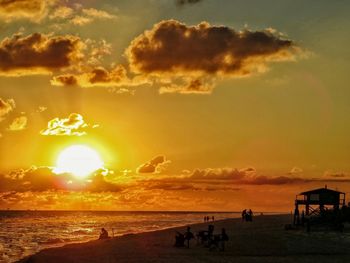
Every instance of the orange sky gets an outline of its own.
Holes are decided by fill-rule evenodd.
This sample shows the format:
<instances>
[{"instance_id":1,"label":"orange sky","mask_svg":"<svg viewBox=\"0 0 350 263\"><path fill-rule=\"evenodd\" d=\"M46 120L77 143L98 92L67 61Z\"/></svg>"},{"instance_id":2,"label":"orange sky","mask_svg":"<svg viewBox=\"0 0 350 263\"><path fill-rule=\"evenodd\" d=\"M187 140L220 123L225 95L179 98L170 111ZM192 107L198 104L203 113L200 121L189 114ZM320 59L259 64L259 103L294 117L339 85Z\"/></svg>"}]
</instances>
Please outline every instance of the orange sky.
<instances>
[{"instance_id":1,"label":"orange sky","mask_svg":"<svg viewBox=\"0 0 350 263\"><path fill-rule=\"evenodd\" d=\"M0 3L0 143L0 209L79 209L124 210L240 210L247 207L267 211L290 211L297 192L326 185L346 192L350 189L349 112L348 36L344 33L350 23L348 16L349 3L318 1L316 6L304 1L245 1L205 0L193 2L185 1L112 1L14 0ZM68 146L84 144L98 153L104 163L102 168L83 179L71 174L55 174L58 155Z\"/></svg>"}]
</instances>

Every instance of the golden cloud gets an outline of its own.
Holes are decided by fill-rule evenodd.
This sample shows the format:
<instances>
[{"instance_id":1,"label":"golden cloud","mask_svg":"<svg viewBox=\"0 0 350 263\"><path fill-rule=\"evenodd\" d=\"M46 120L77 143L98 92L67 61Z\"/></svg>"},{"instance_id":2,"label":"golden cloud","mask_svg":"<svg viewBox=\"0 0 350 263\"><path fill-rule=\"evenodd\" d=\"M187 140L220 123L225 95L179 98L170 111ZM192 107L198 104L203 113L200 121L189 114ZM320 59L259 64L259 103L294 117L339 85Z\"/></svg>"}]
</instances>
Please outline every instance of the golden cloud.
<instances>
[{"instance_id":1,"label":"golden cloud","mask_svg":"<svg viewBox=\"0 0 350 263\"><path fill-rule=\"evenodd\" d=\"M41 135L50 136L80 136L85 135L87 134L86 130L90 125L85 122L82 115L75 113L73 113L68 116L68 118L55 118L49 121L48 124L47 128L41 131L40 133ZM93 128L98 126L94 125L93 124Z\"/></svg>"},{"instance_id":2,"label":"golden cloud","mask_svg":"<svg viewBox=\"0 0 350 263\"><path fill-rule=\"evenodd\" d=\"M17 131L24 130L26 128L27 122L27 117L25 116L22 116L15 118L10 125L9 124L8 130L13 131Z\"/></svg>"},{"instance_id":3,"label":"golden cloud","mask_svg":"<svg viewBox=\"0 0 350 263\"><path fill-rule=\"evenodd\" d=\"M171 162L168 160L166 160L165 156L160 155L155 157L149 161L143 164L137 168L137 172L140 173L159 173L165 170L166 166Z\"/></svg>"},{"instance_id":4,"label":"golden cloud","mask_svg":"<svg viewBox=\"0 0 350 263\"><path fill-rule=\"evenodd\" d=\"M0 0L0 19L4 20L7 22L20 19L28 19L34 22L39 22L47 15L49 6L55 2L55 0Z\"/></svg>"},{"instance_id":5,"label":"golden cloud","mask_svg":"<svg viewBox=\"0 0 350 263\"><path fill-rule=\"evenodd\" d=\"M5 100L1 98L0 99L0 121L2 121L5 116L6 115L10 112L15 108L15 101L13 99L9 99Z\"/></svg>"},{"instance_id":6,"label":"golden cloud","mask_svg":"<svg viewBox=\"0 0 350 263\"><path fill-rule=\"evenodd\" d=\"M65 20L69 19L68 22L76 26L83 26L89 24L98 19L103 20L110 19L114 19L117 17L105 11L96 9L94 8L73 8L66 6L59 6L50 14L49 18L52 20Z\"/></svg>"},{"instance_id":7,"label":"golden cloud","mask_svg":"<svg viewBox=\"0 0 350 263\"><path fill-rule=\"evenodd\" d=\"M78 37L70 35L60 36L51 36L38 33L35 33L28 36L14 35L10 38L6 38L0 42L0 75L11 75L38 74L48 74L60 69L69 67L80 60L83 56L82 51L84 44Z\"/></svg>"}]
</instances>

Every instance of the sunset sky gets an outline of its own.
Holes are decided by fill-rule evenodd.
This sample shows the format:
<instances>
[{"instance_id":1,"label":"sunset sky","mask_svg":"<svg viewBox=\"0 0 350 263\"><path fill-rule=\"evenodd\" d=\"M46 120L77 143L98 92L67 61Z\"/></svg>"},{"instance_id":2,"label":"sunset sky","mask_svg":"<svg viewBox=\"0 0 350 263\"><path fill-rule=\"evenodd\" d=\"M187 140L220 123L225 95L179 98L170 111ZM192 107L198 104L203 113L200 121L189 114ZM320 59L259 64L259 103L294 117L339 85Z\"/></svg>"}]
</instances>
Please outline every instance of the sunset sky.
<instances>
[{"instance_id":1,"label":"sunset sky","mask_svg":"<svg viewBox=\"0 0 350 263\"><path fill-rule=\"evenodd\" d=\"M86 209L109 210L240 210L247 207L265 211L291 211L296 193L324 185L350 193L350 89L348 33L350 1L256 0L117 0L87 0L83 1L61 0L0 0L0 209ZM75 145L84 145L99 155L103 165L96 171L84 177L65 171L57 172L57 159L64 149Z\"/></svg>"}]
</instances>

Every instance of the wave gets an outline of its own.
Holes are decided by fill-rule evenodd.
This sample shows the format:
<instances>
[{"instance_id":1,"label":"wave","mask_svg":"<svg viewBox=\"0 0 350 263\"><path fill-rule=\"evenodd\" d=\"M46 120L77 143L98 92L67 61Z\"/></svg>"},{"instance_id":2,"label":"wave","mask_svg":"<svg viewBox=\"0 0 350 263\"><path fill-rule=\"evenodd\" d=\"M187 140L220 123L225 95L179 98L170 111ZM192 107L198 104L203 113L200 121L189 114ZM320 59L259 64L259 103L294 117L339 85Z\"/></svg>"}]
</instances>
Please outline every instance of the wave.
<instances>
[{"instance_id":1,"label":"wave","mask_svg":"<svg viewBox=\"0 0 350 263\"><path fill-rule=\"evenodd\" d=\"M37 242L40 244L45 245L56 244L68 242L70 240L58 238L51 238L53 239L49 239L45 241L43 241Z\"/></svg>"}]
</instances>

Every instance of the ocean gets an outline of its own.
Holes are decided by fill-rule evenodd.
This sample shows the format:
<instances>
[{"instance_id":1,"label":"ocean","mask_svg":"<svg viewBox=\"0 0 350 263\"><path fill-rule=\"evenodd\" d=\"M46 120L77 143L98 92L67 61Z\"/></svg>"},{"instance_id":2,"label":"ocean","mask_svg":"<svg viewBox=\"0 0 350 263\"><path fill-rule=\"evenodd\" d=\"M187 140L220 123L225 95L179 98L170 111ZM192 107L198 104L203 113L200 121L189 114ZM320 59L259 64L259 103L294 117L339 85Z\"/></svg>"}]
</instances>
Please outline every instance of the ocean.
<instances>
[{"instance_id":1,"label":"ocean","mask_svg":"<svg viewBox=\"0 0 350 263\"><path fill-rule=\"evenodd\" d=\"M97 239L101 228L105 228L109 233L110 236L118 236L129 233L135 233L156 230L190 224L203 222L204 216L214 216L215 220L240 217L240 213L230 212L143 212L89 211L0 211L0 262L14 262L24 257L39 251L45 248L61 246L69 243L82 242Z\"/></svg>"}]
</instances>

